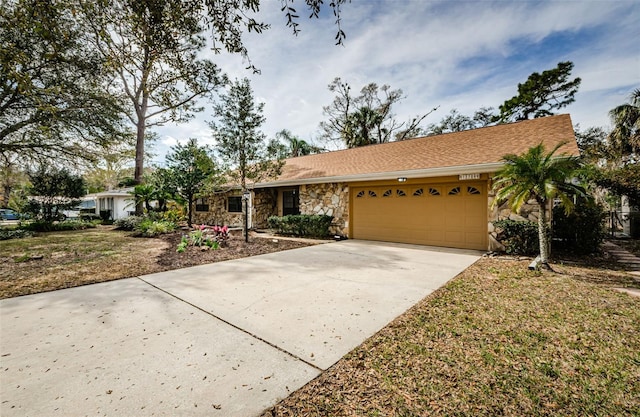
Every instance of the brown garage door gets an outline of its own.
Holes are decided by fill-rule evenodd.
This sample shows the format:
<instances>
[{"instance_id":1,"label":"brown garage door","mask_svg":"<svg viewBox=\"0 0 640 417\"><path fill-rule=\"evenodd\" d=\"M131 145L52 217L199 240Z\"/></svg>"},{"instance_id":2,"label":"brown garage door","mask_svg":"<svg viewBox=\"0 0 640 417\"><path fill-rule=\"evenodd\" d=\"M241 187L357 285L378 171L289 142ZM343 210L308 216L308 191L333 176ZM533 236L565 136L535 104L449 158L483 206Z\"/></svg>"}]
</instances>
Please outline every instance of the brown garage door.
<instances>
[{"instance_id":1,"label":"brown garage door","mask_svg":"<svg viewBox=\"0 0 640 417\"><path fill-rule=\"evenodd\" d=\"M375 240L483 250L487 249L487 205L486 182L472 183L422 184L383 186L360 186L350 188L353 212L351 217L353 237L359 239Z\"/></svg>"}]
</instances>

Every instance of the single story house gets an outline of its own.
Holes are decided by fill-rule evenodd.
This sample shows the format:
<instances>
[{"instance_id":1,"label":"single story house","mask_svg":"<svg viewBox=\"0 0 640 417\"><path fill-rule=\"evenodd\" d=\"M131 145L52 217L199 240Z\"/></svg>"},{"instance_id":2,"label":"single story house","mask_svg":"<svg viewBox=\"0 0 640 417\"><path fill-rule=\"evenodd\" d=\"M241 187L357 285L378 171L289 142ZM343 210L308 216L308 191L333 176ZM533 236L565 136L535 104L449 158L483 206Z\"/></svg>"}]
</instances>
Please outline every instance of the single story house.
<instances>
[{"instance_id":1,"label":"single story house","mask_svg":"<svg viewBox=\"0 0 640 417\"><path fill-rule=\"evenodd\" d=\"M560 143L565 143L558 151L569 155L579 155L570 116L565 114L459 132L286 159L281 176L252 185L249 205L251 224L254 228L267 228L267 218L273 215L301 214L326 214L335 217L331 232L351 238L483 250L501 249L491 222L504 218L537 220L534 205L526 205L518 215L504 207L492 208L492 176L503 164L501 158L506 154L520 154L542 142L549 151ZM238 189L197 200L193 217L196 223L242 225L243 199Z\"/></svg>"},{"instance_id":2,"label":"single story house","mask_svg":"<svg viewBox=\"0 0 640 417\"><path fill-rule=\"evenodd\" d=\"M98 216L102 212L109 211L109 216L111 220L116 220L127 217L135 213L134 197L132 196L133 187L119 189L106 191L87 195L85 198L90 198L96 201L96 213Z\"/></svg>"}]
</instances>

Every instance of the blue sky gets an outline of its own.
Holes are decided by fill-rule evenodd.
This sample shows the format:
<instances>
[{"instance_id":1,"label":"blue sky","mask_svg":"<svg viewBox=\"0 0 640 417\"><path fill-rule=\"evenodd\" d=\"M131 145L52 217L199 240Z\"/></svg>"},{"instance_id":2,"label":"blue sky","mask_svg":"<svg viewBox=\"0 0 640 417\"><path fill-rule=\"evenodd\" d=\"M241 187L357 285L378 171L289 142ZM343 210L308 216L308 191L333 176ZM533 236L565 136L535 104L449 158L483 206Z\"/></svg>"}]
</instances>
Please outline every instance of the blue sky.
<instances>
[{"instance_id":1,"label":"blue sky","mask_svg":"<svg viewBox=\"0 0 640 417\"><path fill-rule=\"evenodd\" d=\"M326 87L336 77L340 77L356 90L370 82L402 89L406 97L394 110L398 119L404 120L438 106L438 110L426 119L424 125L437 122L455 108L464 114L471 114L482 106L498 106L517 93L517 84L526 80L531 73L553 68L561 61L574 61L573 77L582 77L582 84L573 104L562 110L583 128L609 125L607 111L626 101L632 89L640 87L640 1L491 1L355 0L343 6L342 26L347 36L344 46L335 46L333 16L325 12L320 19L309 19L303 0L293 0L300 15L301 32L296 38L286 26L280 0L263 0L258 18L270 24L272 28L260 35L250 34L244 37L252 61L261 71L261 75L253 75L239 56L209 55L231 78L250 78L256 98L265 103L266 122L262 130L270 137L285 128L307 141L315 141L318 135L318 123L323 120L322 107L331 103L333 97ZM214 144L206 121L212 118L210 105L203 101L206 110L189 123L177 126L165 126L155 130L161 136L154 150L156 163L161 162L169 146L195 136L202 144Z\"/></svg>"}]
</instances>

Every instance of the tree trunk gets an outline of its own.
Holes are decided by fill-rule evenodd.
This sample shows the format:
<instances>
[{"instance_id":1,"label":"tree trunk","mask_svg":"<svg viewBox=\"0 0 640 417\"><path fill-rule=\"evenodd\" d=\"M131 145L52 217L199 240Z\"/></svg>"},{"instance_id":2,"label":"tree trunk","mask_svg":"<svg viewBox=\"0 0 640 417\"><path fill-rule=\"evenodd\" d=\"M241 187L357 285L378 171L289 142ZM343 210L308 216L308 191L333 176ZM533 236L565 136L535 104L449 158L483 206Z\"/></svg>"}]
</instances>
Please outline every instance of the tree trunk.
<instances>
[{"instance_id":1,"label":"tree trunk","mask_svg":"<svg viewBox=\"0 0 640 417\"><path fill-rule=\"evenodd\" d=\"M145 126L144 119L139 118L137 125L136 153L135 159L134 180L134 184L138 185L142 183L143 172L144 164L144 146ZM135 213L138 217L143 214L143 202L139 201L136 205L135 209Z\"/></svg>"},{"instance_id":2,"label":"tree trunk","mask_svg":"<svg viewBox=\"0 0 640 417\"><path fill-rule=\"evenodd\" d=\"M539 208L538 226L539 238L540 264L543 268L547 269L551 269L549 262L549 241L547 223L547 210L546 201L538 202Z\"/></svg>"},{"instance_id":3,"label":"tree trunk","mask_svg":"<svg viewBox=\"0 0 640 417\"><path fill-rule=\"evenodd\" d=\"M192 212L193 196L191 195L189 195L187 199L188 199L187 206L187 217L188 227L191 228L192 226Z\"/></svg>"},{"instance_id":4,"label":"tree trunk","mask_svg":"<svg viewBox=\"0 0 640 417\"><path fill-rule=\"evenodd\" d=\"M4 184L3 185L3 197L1 202L0 200L0 207L8 207L10 197L12 189L11 185L7 183L6 183Z\"/></svg>"}]
</instances>

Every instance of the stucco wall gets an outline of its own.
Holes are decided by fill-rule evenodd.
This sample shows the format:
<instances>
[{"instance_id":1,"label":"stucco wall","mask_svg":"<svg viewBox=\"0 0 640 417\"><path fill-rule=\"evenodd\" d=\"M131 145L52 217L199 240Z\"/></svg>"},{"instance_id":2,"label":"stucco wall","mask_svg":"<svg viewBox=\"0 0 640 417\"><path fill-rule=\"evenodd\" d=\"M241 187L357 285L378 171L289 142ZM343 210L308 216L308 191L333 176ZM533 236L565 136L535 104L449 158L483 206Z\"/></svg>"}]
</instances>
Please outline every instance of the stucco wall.
<instances>
[{"instance_id":1,"label":"stucco wall","mask_svg":"<svg viewBox=\"0 0 640 417\"><path fill-rule=\"evenodd\" d=\"M300 209L301 214L307 214L312 215L321 214L330 215L334 217L330 232L337 235L348 236L349 222L349 188L347 184L341 183L329 183L325 184L320 184L302 185L299 187Z\"/></svg>"}]
</instances>

